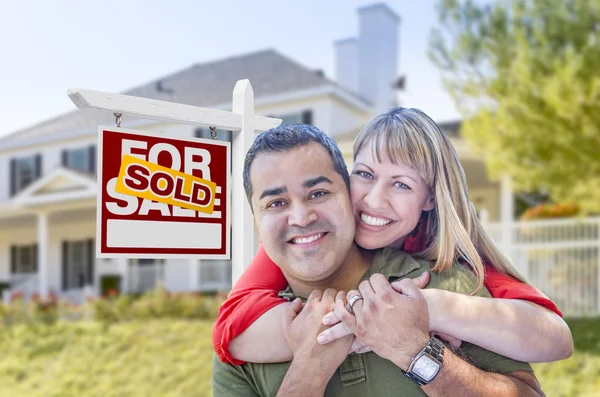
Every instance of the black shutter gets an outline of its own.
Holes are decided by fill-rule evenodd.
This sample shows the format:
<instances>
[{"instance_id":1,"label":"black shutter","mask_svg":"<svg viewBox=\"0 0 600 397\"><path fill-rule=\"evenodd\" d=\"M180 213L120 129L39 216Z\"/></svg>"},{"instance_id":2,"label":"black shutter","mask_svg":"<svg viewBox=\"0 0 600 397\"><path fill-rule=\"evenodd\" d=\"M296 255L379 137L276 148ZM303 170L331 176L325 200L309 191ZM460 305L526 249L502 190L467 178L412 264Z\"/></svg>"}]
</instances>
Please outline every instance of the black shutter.
<instances>
[{"instance_id":1,"label":"black shutter","mask_svg":"<svg viewBox=\"0 0 600 397\"><path fill-rule=\"evenodd\" d=\"M61 162L62 166L67 167L68 167L68 151L66 150L62 150L61 155Z\"/></svg>"},{"instance_id":2,"label":"black shutter","mask_svg":"<svg viewBox=\"0 0 600 397\"><path fill-rule=\"evenodd\" d=\"M88 155L89 162L89 166L88 168L90 173L95 174L96 172L96 145L93 145L89 147L89 157Z\"/></svg>"},{"instance_id":3,"label":"black shutter","mask_svg":"<svg viewBox=\"0 0 600 397\"><path fill-rule=\"evenodd\" d=\"M303 112L302 113L302 123L312 125L313 120L312 119L312 110L308 110Z\"/></svg>"},{"instance_id":4,"label":"black shutter","mask_svg":"<svg viewBox=\"0 0 600 397\"><path fill-rule=\"evenodd\" d=\"M204 129L202 128L197 128L194 132L194 136L197 138L204 138Z\"/></svg>"},{"instance_id":5,"label":"black shutter","mask_svg":"<svg viewBox=\"0 0 600 397\"><path fill-rule=\"evenodd\" d=\"M65 291L67 290L67 277L68 255L68 242L63 240L62 245L62 260L62 290Z\"/></svg>"},{"instance_id":6,"label":"black shutter","mask_svg":"<svg viewBox=\"0 0 600 397\"><path fill-rule=\"evenodd\" d=\"M34 180L39 178L41 175L41 165L42 159L40 154L39 154L35 156L35 174Z\"/></svg>"},{"instance_id":7,"label":"black shutter","mask_svg":"<svg viewBox=\"0 0 600 397\"><path fill-rule=\"evenodd\" d=\"M10 161L10 197L14 196L17 190L17 182L16 178L17 174L17 163L16 159L12 158Z\"/></svg>"},{"instance_id":8,"label":"black shutter","mask_svg":"<svg viewBox=\"0 0 600 397\"><path fill-rule=\"evenodd\" d=\"M33 271L37 273L38 269L38 262L39 264L38 257L38 244L36 243L35 242L32 246L32 253L33 267Z\"/></svg>"},{"instance_id":9,"label":"black shutter","mask_svg":"<svg viewBox=\"0 0 600 397\"><path fill-rule=\"evenodd\" d=\"M11 244L10 249L10 258L11 270L11 274L16 274L17 272L17 246Z\"/></svg>"},{"instance_id":10,"label":"black shutter","mask_svg":"<svg viewBox=\"0 0 600 397\"><path fill-rule=\"evenodd\" d=\"M94 267L95 261L94 256L95 258L94 251L94 240L89 238L86 242L87 250L87 278L86 283L89 285L94 285Z\"/></svg>"}]
</instances>

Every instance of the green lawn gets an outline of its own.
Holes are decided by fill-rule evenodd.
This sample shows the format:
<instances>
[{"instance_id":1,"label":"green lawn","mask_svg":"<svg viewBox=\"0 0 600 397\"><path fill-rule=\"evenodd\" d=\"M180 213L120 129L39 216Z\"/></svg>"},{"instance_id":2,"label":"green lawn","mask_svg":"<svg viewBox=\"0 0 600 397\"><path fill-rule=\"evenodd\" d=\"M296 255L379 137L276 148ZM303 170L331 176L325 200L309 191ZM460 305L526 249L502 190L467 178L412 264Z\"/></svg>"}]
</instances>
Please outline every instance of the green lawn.
<instances>
[{"instance_id":1,"label":"green lawn","mask_svg":"<svg viewBox=\"0 0 600 397\"><path fill-rule=\"evenodd\" d=\"M61 323L51 327L34 327L22 325L0 329L0 396L21 397L120 396L142 397L159 396L210 396L210 379L212 352L210 334L212 322L199 320L181 320L161 319L116 324L107 329L98 323ZM569 321L575 338L576 352L572 358L561 362L535 365L536 372L547 396L597 396L600 389L600 319Z\"/></svg>"}]
</instances>

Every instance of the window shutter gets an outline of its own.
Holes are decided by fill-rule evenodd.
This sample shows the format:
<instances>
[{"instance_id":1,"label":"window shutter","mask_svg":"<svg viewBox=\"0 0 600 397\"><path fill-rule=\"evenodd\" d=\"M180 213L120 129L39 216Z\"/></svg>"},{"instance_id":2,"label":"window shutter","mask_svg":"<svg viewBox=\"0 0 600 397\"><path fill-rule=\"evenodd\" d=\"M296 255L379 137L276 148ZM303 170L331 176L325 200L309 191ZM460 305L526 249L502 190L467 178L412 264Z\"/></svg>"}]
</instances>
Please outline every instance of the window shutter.
<instances>
[{"instance_id":1,"label":"window shutter","mask_svg":"<svg viewBox=\"0 0 600 397\"><path fill-rule=\"evenodd\" d=\"M10 258L11 270L11 274L16 274L17 272L17 248L15 245L11 245L10 250Z\"/></svg>"},{"instance_id":2,"label":"window shutter","mask_svg":"<svg viewBox=\"0 0 600 397\"><path fill-rule=\"evenodd\" d=\"M312 110L308 110L303 112L302 113L302 123L312 125L313 121L312 118Z\"/></svg>"},{"instance_id":3,"label":"window shutter","mask_svg":"<svg viewBox=\"0 0 600 397\"><path fill-rule=\"evenodd\" d=\"M38 271L38 244L36 243L34 243L32 247L33 265L33 271L37 273Z\"/></svg>"},{"instance_id":4,"label":"window shutter","mask_svg":"<svg viewBox=\"0 0 600 397\"><path fill-rule=\"evenodd\" d=\"M94 257L94 240L89 238L86 242L87 250L87 267L88 265L87 273L87 277L86 284L89 285L94 285L94 266L95 262Z\"/></svg>"},{"instance_id":5,"label":"window shutter","mask_svg":"<svg viewBox=\"0 0 600 397\"><path fill-rule=\"evenodd\" d=\"M17 189L16 182L17 184L16 176L17 168L16 170L17 163L15 158L10 159L10 195L11 197L15 195Z\"/></svg>"},{"instance_id":6,"label":"window shutter","mask_svg":"<svg viewBox=\"0 0 600 397\"><path fill-rule=\"evenodd\" d=\"M68 167L68 151L66 150L62 150L61 155L61 162L62 166L67 167Z\"/></svg>"},{"instance_id":7,"label":"window shutter","mask_svg":"<svg viewBox=\"0 0 600 397\"><path fill-rule=\"evenodd\" d=\"M62 245L62 290L65 291L67 290L67 277L68 255L68 242L63 240Z\"/></svg>"},{"instance_id":8,"label":"window shutter","mask_svg":"<svg viewBox=\"0 0 600 397\"><path fill-rule=\"evenodd\" d=\"M41 175L41 165L42 159L40 154L37 154L35 157L35 178L33 179L38 179Z\"/></svg>"},{"instance_id":9,"label":"window shutter","mask_svg":"<svg viewBox=\"0 0 600 397\"><path fill-rule=\"evenodd\" d=\"M93 145L89 147L89 156L88 154L89 165L88 169L90 173L95 174L96 172L96 145Z\"/></svg>"},{"instance_id":10,"label":"window shutter","mask_svg":"<svg viewBox=\"0 0 600 397\"><path fill-rule=\"evenodd\" d=\"M202 128L197 128L194 132L194 136L197 138L204 138L204 129Z\"/></svg>"}]
</instances>

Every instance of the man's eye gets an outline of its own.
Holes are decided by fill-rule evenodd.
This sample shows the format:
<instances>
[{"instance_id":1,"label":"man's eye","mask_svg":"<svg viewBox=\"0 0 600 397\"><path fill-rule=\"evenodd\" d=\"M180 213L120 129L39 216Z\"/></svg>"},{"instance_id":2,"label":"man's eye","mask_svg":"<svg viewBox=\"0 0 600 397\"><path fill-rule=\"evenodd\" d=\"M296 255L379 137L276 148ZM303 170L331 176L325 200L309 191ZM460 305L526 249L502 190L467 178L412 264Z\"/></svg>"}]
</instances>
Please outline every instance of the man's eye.
<instances>
[{"instance_id":1,"label":"man's eye","mask_svg":"<svg viewBox=\"0 0 600 397\"><path fill-rule=\"evenodd\" d=\"M394 186L400 189L407 190L412 190L409 186L401 182L396 182L395 181Z\"/></svg>"},{"instance_id":2,"label":"man's eye","mask_svg":"<svg viewBox=\"0 0 600 397\"><path fill-rule=\"evenodd\" d=\"M267 208L281 207L282 206L285 204L282 200L277 200L270 202L267 206Z\"/></svg>"},{"instance_id":3,"label":"man's eye","mask_svg":"<svg viewBox=\"0 0 600 397\"><path fill-rule=\"evenodd\" d=\"M313 193L312 193L309 198L312 199L318 198L326 195L328 193L324 191L318 191Z\"/></svg>"},{"instance_id":4,"label":"man's eye","mask_svg":"<svg viewBox=\"0 0 600 397\"><path fill-rule=\"evenodd\" d=\"M368 172L364 171L355 171L355 174L361 177L368 179L373 179L373 175Z\"/></svg>"}]
</instances>

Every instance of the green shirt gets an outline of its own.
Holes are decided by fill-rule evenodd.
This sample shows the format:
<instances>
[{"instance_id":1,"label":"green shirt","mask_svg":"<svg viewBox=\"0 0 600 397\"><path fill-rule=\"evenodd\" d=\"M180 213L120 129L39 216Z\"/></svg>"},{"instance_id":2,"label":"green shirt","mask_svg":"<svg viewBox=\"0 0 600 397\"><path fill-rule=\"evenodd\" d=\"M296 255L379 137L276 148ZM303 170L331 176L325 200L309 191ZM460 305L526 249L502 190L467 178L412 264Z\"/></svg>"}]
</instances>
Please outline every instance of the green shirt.
<instances>
[{"instance_id":1,"label":"green shirt","mask_svg":"<svg viewBox=\"0 0 600 397\"><path fill-rule=\"evenodd\" d=\"M351 354L346 358L327 385L325 396L427 396L420 387L404 375L401 369L391 362L378 356L372 352L362 354ZM257 364L249 363L239 366L222 363L215 354L213 361L213 393L214 397L229 396L275 396L282 382L290 363ZM387 277L390 282L404 278L414 278L430 269L430 262L414 258L405 252L384 248L376 253L370 268L363 276L361 281L369 278L372 274L380 273ZM472 364L486 371L505 373L522 370L532 372L532 368L526 363L516 361L468 343L463 343L461 349ZM468 294L476 289L476 281L471 271L462 265L456 263L452 269L438 274L433 272L426 288L434 288ZM489 291L483 287L476 295L490 297ZM290 287L279 295L293 297Z\"/></svg>"}]
</instances>

